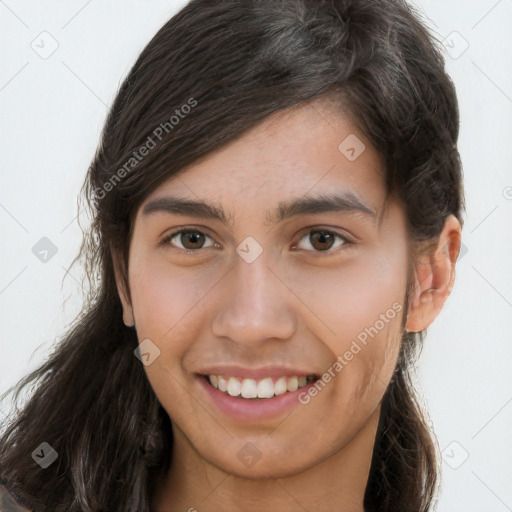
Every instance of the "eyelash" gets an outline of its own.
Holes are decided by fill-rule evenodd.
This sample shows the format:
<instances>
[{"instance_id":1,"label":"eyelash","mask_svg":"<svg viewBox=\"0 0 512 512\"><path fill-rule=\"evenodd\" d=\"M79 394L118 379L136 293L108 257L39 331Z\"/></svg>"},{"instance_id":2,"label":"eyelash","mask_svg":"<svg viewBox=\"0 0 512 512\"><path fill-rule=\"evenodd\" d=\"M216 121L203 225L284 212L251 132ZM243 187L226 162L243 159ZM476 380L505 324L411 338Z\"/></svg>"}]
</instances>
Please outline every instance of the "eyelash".
<instances>
[{"instance_id":1,"label":"eyelash","mask_svg":"<svg viewBox=\"0 0 512 512\"><path fill-rule=\"evenodd\" d=\"M349 238L334 231L322 228L312 228L300 236L299 242L312 233L317 232L325 233L339 238L343 240L343 244L336 249L329 249L325 251L311 251L307 250L306 252L314 252L321 256L324 255L329 256L342 250L346 250L349 246L354 244ZM182 228L168 235L161 240L161 245L170 245L175 249L186 255L196 254L200 252L201 248L193 250L191 249L182 249L171 244L171 240L177 235L184 233L191 233L204 235L211 239L209 235L195 228ZM292 247L294 248L299 244L296 244ZM211 247L206 247L206 249L213 248Z\"/></svg>"}]
</instances>

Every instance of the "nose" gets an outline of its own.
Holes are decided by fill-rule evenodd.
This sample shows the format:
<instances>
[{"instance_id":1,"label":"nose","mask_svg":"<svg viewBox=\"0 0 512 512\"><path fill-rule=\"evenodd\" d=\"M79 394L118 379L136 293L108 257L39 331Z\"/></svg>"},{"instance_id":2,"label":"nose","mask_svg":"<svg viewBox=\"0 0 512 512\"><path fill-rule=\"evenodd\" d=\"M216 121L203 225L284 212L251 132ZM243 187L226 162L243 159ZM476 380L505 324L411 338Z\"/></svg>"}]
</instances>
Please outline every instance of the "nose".
<instances>
[{"instance_id":1,"label":"nose","mask_svg":"<svg viewBox=\"0 0 512 512\"><path fill-rule=\"evenodd\" d=\"M270 265L270 260L264 251L254 262L248 263L242 258L236 255L234 267L219 285L221 287L213 320L212 331L215 336L229 338L240 345L253 346L261 344L270 339L278 339L283 340L291 338L296 328L296 317L294 313L294 297L276 269L276 265Z\"/></svg>"}]
</instances>

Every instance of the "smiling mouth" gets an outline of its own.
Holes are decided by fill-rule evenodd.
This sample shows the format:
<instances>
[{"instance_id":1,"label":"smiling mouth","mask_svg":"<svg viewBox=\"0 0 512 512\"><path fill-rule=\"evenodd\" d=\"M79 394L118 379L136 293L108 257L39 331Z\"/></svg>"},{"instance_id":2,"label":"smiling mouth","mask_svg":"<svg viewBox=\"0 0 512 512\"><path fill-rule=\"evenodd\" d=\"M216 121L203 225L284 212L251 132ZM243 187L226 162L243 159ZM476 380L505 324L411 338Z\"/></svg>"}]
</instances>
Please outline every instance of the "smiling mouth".
<instances>
[{"instance_id":1,"label":"smiling mouth","mask_svg":"<svg viewBox=\"0 0 512 512\"><path fill-rule=\"evenodd\" d=\"M232 376L216 375L201 375L212 387L232 397L253 400L273 398L288 393L293 392L319 379L317 375L299 376L266 377L261 379L245 378L241 378Z\"/></svg>"}]
</instances>

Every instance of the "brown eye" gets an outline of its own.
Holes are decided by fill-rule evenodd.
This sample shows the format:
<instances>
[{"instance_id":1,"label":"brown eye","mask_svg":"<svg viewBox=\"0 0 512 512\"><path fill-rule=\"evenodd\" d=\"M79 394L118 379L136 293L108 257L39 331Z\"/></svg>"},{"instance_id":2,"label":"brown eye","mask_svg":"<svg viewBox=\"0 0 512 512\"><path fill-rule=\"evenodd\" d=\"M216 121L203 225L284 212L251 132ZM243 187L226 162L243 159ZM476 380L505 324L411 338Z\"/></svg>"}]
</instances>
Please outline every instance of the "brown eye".
<instances>
[{"instance_id":1,"label":"brown eye","mask_svg":"<svg viewBox=\"0 0 512 512\"><path fill-rule=\"evenodd\" d=\"M192 252L204 248L213 247L214 243L204 247L205 240L211 238L207 235L197 230L181 230L170 235L163 239L162 244L168 244L182 250Z\"/></svg>"},{"instance_id":2,"label":"brown eye","mask_svg":"<svg viewBox=\"0 0 512 512\"><path fill-rule=\"evenodd\" d=\"M331 250L336 245L336 239L340 240L335 248L343 246L351 242L347 238L337 233L321 229L314 230L311 230L300 239L306 241L306 249L309 250L312 248L314 252L326 252Z\"/></svg>"},{"instance_id":3,"label":"brown eye","mask_svg":"<svg viewBox=\"0 0 512 512\"><path fill-rule=\"evenodd\" d=\"M334 237L331 233L325 232L313 232L310 238L311 244L315 249L320 250L327 250L331 248L334 242Z\"/></svg>"},{"instance_id":4,"label":"brown eye","mask_svg":"<svg viewBox=\"0 0 512 512\"><path fill-rule=\"evenodd\" d=\"M197 232L182 232L180 235L180 241L185 249L196 249L201 247L204 242L205 238L204 234Z\"/></svg>"}]
</instances>

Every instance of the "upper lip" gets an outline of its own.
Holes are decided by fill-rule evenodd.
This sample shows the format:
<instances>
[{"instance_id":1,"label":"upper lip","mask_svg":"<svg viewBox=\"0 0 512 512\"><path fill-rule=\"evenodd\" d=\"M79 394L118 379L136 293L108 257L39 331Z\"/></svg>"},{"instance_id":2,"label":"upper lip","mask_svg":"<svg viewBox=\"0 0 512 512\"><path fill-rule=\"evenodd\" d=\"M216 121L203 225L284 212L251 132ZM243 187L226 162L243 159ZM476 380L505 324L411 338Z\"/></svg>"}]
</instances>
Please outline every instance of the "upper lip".
<instances>
[{"instance_id":1,"label":"upper lip","mask_svg":"<svg viewBox=\"0 0 512 512\"><path fill-rule=\"evenodd\" d=\"M217 375L230 376L242 378L252 378L256 379L268 377L282 377L301 376L318 375L315 373L310 371L297 369L292 369L288 367L280 366L270 366L254 368L250 368L234 365L220 365L216 366L210 366L198 372L202 375Z\"/></svg>"}]
</instances>

